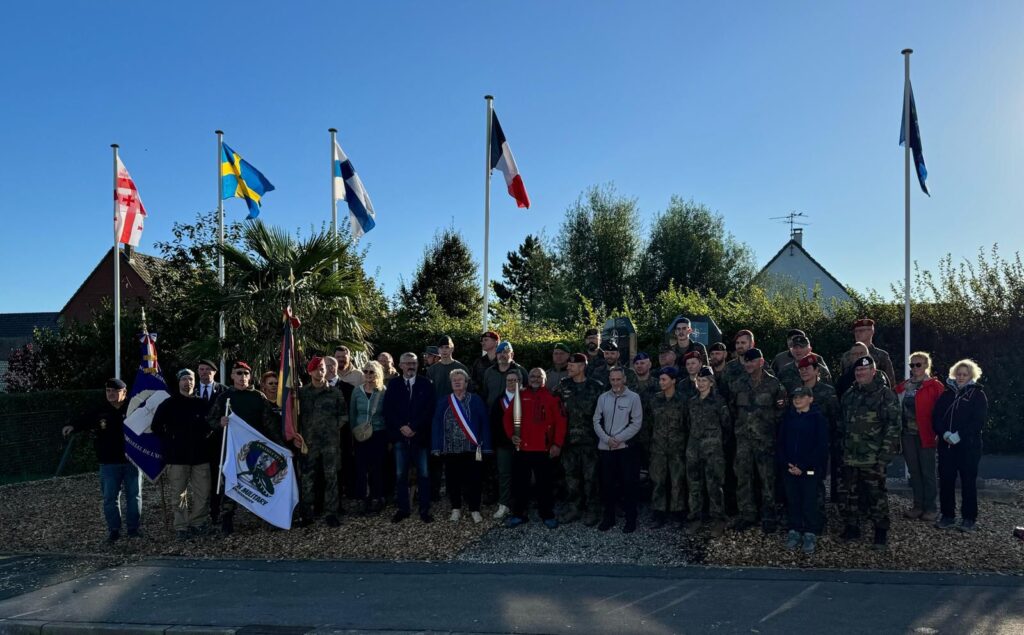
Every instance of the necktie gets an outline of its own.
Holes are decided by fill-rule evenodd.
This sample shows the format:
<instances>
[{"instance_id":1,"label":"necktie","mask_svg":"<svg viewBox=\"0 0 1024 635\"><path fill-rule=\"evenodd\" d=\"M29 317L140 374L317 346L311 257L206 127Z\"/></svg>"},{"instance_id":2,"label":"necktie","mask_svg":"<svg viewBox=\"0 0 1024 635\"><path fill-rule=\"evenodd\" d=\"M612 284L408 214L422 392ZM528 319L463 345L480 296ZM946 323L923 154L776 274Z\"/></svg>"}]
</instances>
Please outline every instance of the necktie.
<instances>
[{"instance_id":1,"label":"necktie","mask_svg":"<svg viewBox=\"0 0 1024 635\"><path fill-rule=\"evenodd\" d=\"M205 385L203 387L203 399L207 401L209 400L209 386Z\"/></svg>"},{"instance_id":2,"label":"necktie","mask_svg":"<svg viewBox=\"0 0 1024 635\"><path fill-rule=\"evenodd\" d=\"M406 380L406 385L409 396L409 399L411 402L412 398L412 382L411 378Z\"/></svg>"}]
</instances>

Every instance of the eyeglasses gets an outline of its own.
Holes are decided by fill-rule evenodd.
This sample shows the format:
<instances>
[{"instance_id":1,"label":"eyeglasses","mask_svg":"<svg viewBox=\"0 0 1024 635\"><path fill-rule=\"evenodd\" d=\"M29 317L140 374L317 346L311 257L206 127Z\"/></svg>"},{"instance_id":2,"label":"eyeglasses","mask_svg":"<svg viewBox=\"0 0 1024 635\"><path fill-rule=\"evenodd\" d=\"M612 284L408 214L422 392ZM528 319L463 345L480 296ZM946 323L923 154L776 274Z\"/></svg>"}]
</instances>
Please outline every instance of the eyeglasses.
<instances>
[{"instance_id":1,"label":"eyeglasses","mask_svg":"<svg viewBox=\"0 0 1024 635\"><path fill-rule=\"evenodd\" d=\"M926 365L924 363L918 362L912 362L908 365L913 368L918 368L923 367Z\"/></svg>"},{"instance_id":2,"label":"eyeglasses","mask_svg":"<svg viewBox=\"0 0 1024 635\"><path fill-rule=\"evenodd\" d=\"M241 370L237 370L232 373L236 376L246 376L250 375L250 371Z\"/></svg>"},{"instance_id":3,"label":"eyeglasses","mask_svg":"<svg viewBox=\"0 0 1024 635\"><path fill-rule=\"evenodd\" d=\"M367 370L363 371L365 375L376 375L376 372L372 370Z\"/></svg>"}]
</instances>

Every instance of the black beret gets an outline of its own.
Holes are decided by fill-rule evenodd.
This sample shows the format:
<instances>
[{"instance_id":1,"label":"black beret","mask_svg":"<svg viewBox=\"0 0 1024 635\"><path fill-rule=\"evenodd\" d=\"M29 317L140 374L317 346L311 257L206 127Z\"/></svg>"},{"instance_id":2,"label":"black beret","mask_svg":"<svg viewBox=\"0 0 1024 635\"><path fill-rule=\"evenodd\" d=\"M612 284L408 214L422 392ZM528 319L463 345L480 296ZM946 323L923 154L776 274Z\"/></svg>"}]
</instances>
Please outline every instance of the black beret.
<instances>
[{"instance_id":1,"label":"black beret","mask_svg":"<svg viewBox=\"0 0 1024 635\"><path fill-rule=\"evenodd\" d=\"M705 365L700 368L697 374L697 377L709 377L714 378L714 373L713 369L709 366Z\"/></svg>"},{"instance_id":2,"label":"black beret","mask_svg":"<svg viewBox=\"0 0 1024 635\"><path fill-rule=\"evenodd\" d=\"M598 329L594 328L590 328L585 331L585 337L597 336L599 333Z\"/></svg>"},{"instance_id":3,"label":"black beret","mask_svg":"<svg viewBox=\"0 0 1024 635\"><path fill-rule=\"evenodd\" d=\"M454 346L452 338L448 335L442 335L439 339L437 345L438 348L445 346L449 346L450 347Z\"/></svg>"},{"instance_id":4,"label":"black beret","mask_svg":"<svg viewBox=\"0 0 1024 635\"><path fill-rule=\"evenodd\" d=\"M797 335L806 335L802 330L798 329L791 329L787 331L787 338L792 338Z\"/></svg>"},{"instance_id":5,"label":"black beret","mask_svg":"<svg viewBox=\"0 0 1024 635\"><path fill-rule=\"evenodd\" d=\"M619 349L617 343L613 340L604 340L601 345L601 349L605 351L618 351Z\"/></svg>"},{"instance_id":6,"label":"black beret","mask_svg":"<svg viewBox=\"0 0 1024 635\"><path fill-rule=\"evenodd\" d=\"M208 359L200 359L197 365L206 365L214 370L218 369L219 365Z\"/></svg>"},{"instance_id":7,"label":"black beret","mask_svg":"<svg viewBox=\"0 0 1024 635\"><path fill-rule=\"evenodd\" d=\"M792 339L792 343L794 346L798 346L802 347L810 345L809 339L804 335L795 335Z\"/></svg>"},{"instance_id":8,"label":"black beret","mask_svg":"<svg viewBox=\"0 0 1024 635\"><path fill-rule=\"evenodd\" d=\"M763 354L761 350L757 348L751 348L746 351L743 356L744 361L751 361L759 359L763 359Z\"/></svg>"},{"instance_id":9,"label":"black beret","mask_svg":"<svg viewBox=\"0 0 1024 635\"><path fill-rule=\"evenodd\" d=\"M707 349L709 352L714 351L727 351L726 346L721 342L713 342Z\"/></svg>"},{"instance_id":10,"label":"black beret","mask_svg":"<svg viewBox=\"0 0 1024 635\"><path fill-rule=\"evenodd\" d=\"M869 356L864 356L857 359L854 363L854 367L875 367L875 362L873 358Z\"/></svg>"},{"instance_id":11,"label":"black beret","mask_svg":"<svg viewBox=\"0 0 1024 635\"><path fill-rule=\"evenodd\" d=\"M673 366L666 366L661 368L656 372L659 377L662 375L667 375L674 379L678 377L678 369Z\"/></svg>"},{"instance_id":12,"label":"black beret","mask_svg":"<svg viewBox=\"0 0 1024 635\"><path fill-rule=\"evenodd\" d=\"M126 389L126 384L121 379L117 378L111 378L105 381L105 388Z\"/></svg>"}]
</instances>

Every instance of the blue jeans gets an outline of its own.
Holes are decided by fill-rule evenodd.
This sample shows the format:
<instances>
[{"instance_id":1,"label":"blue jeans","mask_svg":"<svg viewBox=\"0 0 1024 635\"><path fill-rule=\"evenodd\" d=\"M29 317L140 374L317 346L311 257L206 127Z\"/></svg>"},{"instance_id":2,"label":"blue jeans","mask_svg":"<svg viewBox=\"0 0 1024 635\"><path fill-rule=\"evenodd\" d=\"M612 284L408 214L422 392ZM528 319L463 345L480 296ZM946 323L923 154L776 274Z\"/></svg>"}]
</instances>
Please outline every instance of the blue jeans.
<instances>
[{"instance_id":1,"label":"blue jeans","mask_svg":"<svg viewBox=\"0 0 1024 635\"><path fill-rule=\"evenodd\" d=\"M427 449L407 440L402 440L395 443L394 448L394 453L396 469L396 504L399 511L410 512L410 506L408 480L409 469L414 462L418 478L417 485L419 501L419 514L429 513L431 501L431 491L428 466L429 453Z\"/></svg>"},{"instance_id":2,"label":"blue jeans","mask_svg":"<svg viewBox=\"0 0 1024 635\"><path fill-rule=\"evenodd\" d=\"M119 508L119 496L123 484L125 495L125 502L127 521L127 531L132 532L139 530L141 511L141 475L138 469L131 463L123 464L100 464L100 480L103 499L103 509L108 531L121 531L121 516Z\"/></svg>"}]
</instances>

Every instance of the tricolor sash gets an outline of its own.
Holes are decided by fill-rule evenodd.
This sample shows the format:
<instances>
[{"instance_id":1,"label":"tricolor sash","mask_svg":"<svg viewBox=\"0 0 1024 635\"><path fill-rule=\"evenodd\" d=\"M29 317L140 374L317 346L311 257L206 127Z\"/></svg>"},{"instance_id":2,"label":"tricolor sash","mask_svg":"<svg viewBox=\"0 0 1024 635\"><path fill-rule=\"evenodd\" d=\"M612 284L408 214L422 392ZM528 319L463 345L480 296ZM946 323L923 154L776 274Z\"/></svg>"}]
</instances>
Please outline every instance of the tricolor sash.
<instances>
[{"instance_id":1,"label":"tricolor sash","mask_svg":"<svg viewBox=\"0 0 1024 635\"><path fill-rule=\"evenodd\" d=\"M507 392L503 395L502 400L503 407L506 411L510 406L512 402L512 401L508 396Z\"/></svg>"},{"instance_id":2,"label":"tricolor sash","mask_svg":"<svg viewBox=\"0 0 1024 635\"><path fill-rule=\"evenodd\" d=\"M476 436L470 427L469 422L469 418L461 403L452 392L448 397L449 404L454 416L467 440L474 446L479 448L479 443Z\"/></svg>"}]
</instances>

